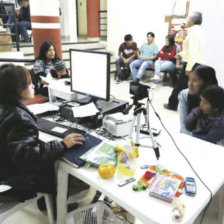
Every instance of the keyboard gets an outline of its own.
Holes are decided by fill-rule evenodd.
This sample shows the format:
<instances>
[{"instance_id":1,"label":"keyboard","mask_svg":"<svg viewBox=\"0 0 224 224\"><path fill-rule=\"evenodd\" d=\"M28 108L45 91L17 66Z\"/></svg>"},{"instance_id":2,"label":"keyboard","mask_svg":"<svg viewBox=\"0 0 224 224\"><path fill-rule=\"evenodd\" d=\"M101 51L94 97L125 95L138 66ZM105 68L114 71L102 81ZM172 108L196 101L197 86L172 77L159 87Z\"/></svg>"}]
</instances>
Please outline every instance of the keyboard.
<instances>
[{"instance_id":1,"label":"keyboard","mask_svg":"<svg viewBox=\"0 0 224 224\"><path fill-rule=\"evenodd\" d=\"M86 132L80 129L75 128L66 126L66 125L59 124L45 119L38 117L37 120L37 124L40 131L53 135L58 137L63 138L68 135L72 133L76 133L84 135Z\"/></svg>"}]
</instances>

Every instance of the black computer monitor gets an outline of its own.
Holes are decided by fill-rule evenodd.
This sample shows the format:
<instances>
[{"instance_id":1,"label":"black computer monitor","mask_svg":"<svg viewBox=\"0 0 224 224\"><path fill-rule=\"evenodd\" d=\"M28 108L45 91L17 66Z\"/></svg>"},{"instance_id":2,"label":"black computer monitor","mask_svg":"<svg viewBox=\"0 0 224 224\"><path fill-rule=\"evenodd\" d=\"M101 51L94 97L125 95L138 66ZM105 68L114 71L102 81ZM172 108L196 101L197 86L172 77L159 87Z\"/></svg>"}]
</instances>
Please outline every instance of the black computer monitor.
<instances>
[{"instance_id":1,"label":"black computer monitor","mask_svg":"<svg viewBox=\"0 0 224 224\"><path fill-rule=\"evenodd\" d=\"M110 101L110 53L101 52L85 50L70 49L70 57L71 79L71 91L85 95L91 97L95 99L101 99L106 101Z\"/></svg>"}]
</instances>

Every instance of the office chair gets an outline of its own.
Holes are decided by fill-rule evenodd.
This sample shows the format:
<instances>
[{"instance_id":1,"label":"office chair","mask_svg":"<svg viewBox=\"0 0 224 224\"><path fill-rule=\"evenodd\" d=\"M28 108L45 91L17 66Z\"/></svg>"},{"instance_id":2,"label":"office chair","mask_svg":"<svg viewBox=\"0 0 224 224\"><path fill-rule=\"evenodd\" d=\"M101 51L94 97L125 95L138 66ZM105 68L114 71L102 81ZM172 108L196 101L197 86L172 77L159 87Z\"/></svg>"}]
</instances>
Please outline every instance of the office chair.
<instances>
[{"instance_id":1,"label":"office chair","mask_svg":"<svg viewBox=\"0 0 224 224\"><path fill-rule=\"evenodd\" d=\"M15 201L0 203L0 223L1 223L11 215L17 211L18 211L24 208L38 199L44 196L46 202L47 212L49 223L50 224L54 224L55 221L54 220L53 207L52 198L50 194L48 194L38 193L37 197L27 200L24 202L17 202ZM3 192L11 188L12 187L10 187L6 185L0 185L0 192Z\"/></svg>"}]
</instances>

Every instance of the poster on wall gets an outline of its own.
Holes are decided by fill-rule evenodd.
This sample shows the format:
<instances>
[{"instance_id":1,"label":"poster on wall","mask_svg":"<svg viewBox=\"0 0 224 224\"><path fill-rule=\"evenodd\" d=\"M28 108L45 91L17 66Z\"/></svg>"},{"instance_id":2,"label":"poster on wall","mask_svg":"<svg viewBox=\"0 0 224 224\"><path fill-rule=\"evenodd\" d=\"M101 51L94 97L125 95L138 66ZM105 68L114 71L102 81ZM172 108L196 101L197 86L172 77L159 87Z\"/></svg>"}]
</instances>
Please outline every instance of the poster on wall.
<instances>
[{"instance_id":1,"label":"poster on wall","mask_svg":"<svg viewBox=\"0 0 224 224\"><path fill-rule=\"evenodd\" d=\"M166 16L179 16L184 17L186 15L187 11L187 2L189 2L189 0L168 0L165 2L166 6Z\"/></svg>"}]
</instances>

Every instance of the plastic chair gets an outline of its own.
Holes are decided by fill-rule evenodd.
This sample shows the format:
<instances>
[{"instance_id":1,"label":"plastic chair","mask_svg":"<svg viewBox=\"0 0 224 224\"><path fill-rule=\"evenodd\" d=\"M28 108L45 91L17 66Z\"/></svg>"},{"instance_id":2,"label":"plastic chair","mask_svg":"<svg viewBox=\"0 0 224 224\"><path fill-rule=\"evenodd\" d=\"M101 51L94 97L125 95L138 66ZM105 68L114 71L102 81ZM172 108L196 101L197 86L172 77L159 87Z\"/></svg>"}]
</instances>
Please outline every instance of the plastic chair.
<instances>
[{"instance_id":1,"label":"plastic chair","mask_svg":"<svg viewBox=\"0 0 224 224\"><path fill-rule=\"evenodd\" d=\"M54 218L53 207L52 198L50 194L46 194L40 193L37 196L37 197L27 200L24 202L13 202L1 203L0 201L0 223L1 223L11 215L16 212L22 209L35 201L41 197L43 197L44 196L46 204L47 209L47 213L49 222L49 224L53 224L55 223ZM2 192L5 190L1 190L1 184L0 186L0 192ZM7 186L5 187L7 188ZM5 189L7 190L9 189Z\"/></svg>"}]
</instances>

